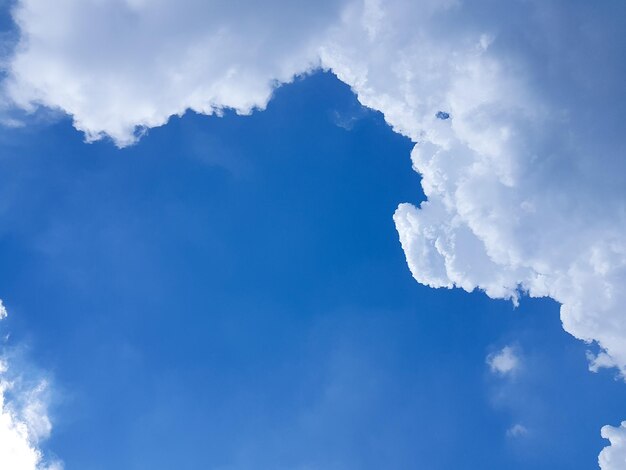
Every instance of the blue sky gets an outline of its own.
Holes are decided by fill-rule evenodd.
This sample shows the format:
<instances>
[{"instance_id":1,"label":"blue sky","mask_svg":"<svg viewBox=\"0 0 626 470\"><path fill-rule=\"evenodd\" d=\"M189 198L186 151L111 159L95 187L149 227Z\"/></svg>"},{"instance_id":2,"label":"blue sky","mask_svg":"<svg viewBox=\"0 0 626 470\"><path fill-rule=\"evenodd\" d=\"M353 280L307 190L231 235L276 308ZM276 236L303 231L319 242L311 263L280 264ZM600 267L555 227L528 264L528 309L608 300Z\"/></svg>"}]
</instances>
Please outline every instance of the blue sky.
<instances>
[{"instance_id":1,"label":"blue sky","mask_svg":"<svg viewBox=\"0 0 626 470\"><path fill-rule=\"evenodd\" d=\"M0 0L0 459L0 470L210 469L214 470L507 469L626 469L626 196L625 3L548 0L353 0L238 2L195 0Z\"/></svg>"},{"instance_id":2,"label":"blue sky","mask_svg":"<svg viewBox=\"0 0 626 470\"><path fill-rule=\"evenodd\" d=\"M1 294L11 314L3 328L12 333L11 343L28 345L27 358L53 376L56 395L51 411L55 429L45 446L62 458L67 469L216 469L593 468L603 442L597 432L603 424L620 422L626 389L611 373L589 374L585 359L586 346L561 330L556 302L524 299L520 306L457 290L436 290L417 284L410 276L391 216L400 201L420 202L419 177L409 166L410 141L390 131L380 114L361 108L349 88L327 73L316 73L278 90L267 110L245 118L228 113L221 118L189 114L147 134L139 144L120 151L108 141L87 145L66 119L3 133L0 184L2 189ZM515 345L524 367L512 378L491 374L485 357L506 345ZM506 431L516 424L524 425L528 434L507 437Z\"/></svg>"}]
</instances>

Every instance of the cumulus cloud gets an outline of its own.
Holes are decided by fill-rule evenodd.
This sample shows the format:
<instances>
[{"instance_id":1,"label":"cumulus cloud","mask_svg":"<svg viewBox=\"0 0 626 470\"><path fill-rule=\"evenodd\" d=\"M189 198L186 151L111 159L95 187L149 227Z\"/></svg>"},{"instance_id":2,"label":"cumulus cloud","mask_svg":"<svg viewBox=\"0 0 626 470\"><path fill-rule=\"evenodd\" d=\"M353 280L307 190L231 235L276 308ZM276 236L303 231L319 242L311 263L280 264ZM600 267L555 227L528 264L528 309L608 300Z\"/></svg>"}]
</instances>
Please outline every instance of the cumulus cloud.
<instances>
[{"instance_id":1,"label":"cumulus cloud","mask_svg":"<svg viewBox=\"0 0 626 470\"><path fill-rule=\"evenodd\" d=\"M423 176L422 185L428 200L419 207L401 203L394 217L410 270L417 281L433 287L483 289L490 297L519 300L520 295L549 296L560 302L564 328L579 339L599 344L601 353L591 367L615 366L626 373L626 318L624 314L626 270L626 167L622 135L626 106L621 99L626 47L621 38L626 6L620 2L513 1L504 6L501 2L449 0L327 0L320 2L233 2L116 0L110 2L74 0L18 0L13 14L21 35L15 53L7 59L6 99L27 110L42 105L68 112L90 141L108 134L120 147L134 142L143 129L164 124L170 116L191 109L209 115L230 107L243 114L265 106L276 84L322 65L351 86L364 105L382 111L394 129L417 142L412 154L413 167Z\"/></svg>"},{"instance_id":2,"label":"cumulus cloud","mask_svg":"<svg viewBox=\"0 0 626 470\"><path fill-rule=\"evenodd\" d=\"M601 432L602 438L610 440L610 445L604 448L599 455L599 465L602 470L623 470L626 466L626 421L623 421L619 427L615 427L607 425L602 428Z\"/></svg>"},{"instance_id":3,"label":"cumulus cloud","mask_svg":"<svg viewBox=\"0 0 626 470\"><path fill-rule=\"evenodd\" d=\"M33 385L28 382L21 376L13 372L6 357L1 357L0 362L0 468L15 470L62 470L62 463L58 461L47 461L39 447L39 443L49 437L52 426L47 412L48 390L48 383L44 380L39 380Z\"/></svg>"},{"instance_id":4,"label":"cumulus cloud","mask_svg":"<svg viewBox=\"0 0 626 470\"><path fill-rule=\"evenodd\" d=\"M505 346L503 349L495 353L488 355L486 361L493 373L501 375L510 375L520 368L520 358L512 346Z\"/></svg>"},{"instance_id":5,"label":"cumulus cloud","mask_svg":"<svg viewBox=\"0 0 626 470\"><path fill-rule=\"evenodd\" d=\"M304 72L318 65L314 49L324 36L327 25L338 15L338 2L327 0L316 2L209 2L201 0L172 1L116 0L111 1L81 0L25 0L17 2L12 15L20 30L20 40L9 66L10 78L5 82L6 92L15 103L26 109L41 105L59 109L73 116L76 127L84 132L90 141L107 134L121 147L134 142L143 129L165 124L170 116L184 113L188 108L206 114L219 113L226 107L243 114L264 107L277 83L291 80L294 74Z\"/></svg>"},{"instance_id":6,"label":"cumulus cloud","mask_svg":"<svg viewBox=\"0 0 626 470\"><path fill-rule=\"evenodd\" d=\"M407 2L397 0L381 4L382 15L374 36L366 26L355 20L361 13L355 12L337 28L337 36L323 50L323 63L353 86L363 104L381 110L393 128L417 142L412 154L413 167L423 176L422 185L428 200L419 207L401 203L394 217L410 270L418 282L437 288L483 289L490 297L518 300L523 293L536 297L549 296L560 302L564 329L581 340L598 343L603 352L596 366L615 366L626 372L626 295L621 286L626 282L626 151L620 133L626 110L622 103L615 104L624 74L624 42L614 40L621 35L624 6L612 3L599 8L582 2L511 2L516 14L502 14L494 4L493 14L478 14L474 2ZM583 59L602 46L603 56ZM439 118L444 111L449 119Z\"/></svg>"},{"instance_id":7,"label":"cumulus cloud","mask_svg":"<svg viewBox=\"0 0 626 470\"><path fill-rule=\"evenodd\" d=\"M411 155L414 169L421 174L427 200L418 207L402 203L393 216L409 267L416 281L437 288L482 289L489 297L519 301L520 296L551 297L560 303L563 328L582 341L597 343L600 353L592 357L590 368L615 367L626 376L626 196L626 144L623 138L626 106L623 96L626 49L623 39L626 3L553 0L474 1L452 0L328 0L320 2L225 2L146 0L18 0L13 14L20 31L19 45L6 63L5 98L25 110L42 105L68 112L90 141L108 134L120 146L134 142L142 129L164 124L170 116L191 109L209 115L230 107L243 114L265 106L276 84L318 66L329 69L353 88L362 104L381 111L392 127L416 143Z\"/></svg>"}]
</instances>

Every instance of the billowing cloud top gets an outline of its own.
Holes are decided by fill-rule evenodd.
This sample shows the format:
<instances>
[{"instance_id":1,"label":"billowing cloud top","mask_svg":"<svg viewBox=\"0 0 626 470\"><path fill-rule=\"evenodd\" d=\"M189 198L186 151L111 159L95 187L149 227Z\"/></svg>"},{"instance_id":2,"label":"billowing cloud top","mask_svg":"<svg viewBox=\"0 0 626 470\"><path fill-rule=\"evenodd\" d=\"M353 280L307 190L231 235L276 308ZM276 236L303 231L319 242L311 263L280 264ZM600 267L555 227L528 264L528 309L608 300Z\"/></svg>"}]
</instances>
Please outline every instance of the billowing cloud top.
<instances>
[{"instance_id":1,"label":"billowing cloud top","mask_svg":"<svg viewBox=\"0 0 626 470\"><path fill-rule=\"evenodd\" d=\"M416 142L412 155L413 167L423 175L422 185L428 200L419 207L401 203L394 217L411 272L418 282L434 287L482 288L490 297L517 300L521 294L552 297L562 304L561 315L564 328L579 339L600 344L601 353L592 358L591 369L615 366L626 375L626 179L625 144L626 102L624 98L626 3L618 1L592 2L580 0L482 1L442 0L329 0L321 2L254 1L146 0L20 0L13 13L22 37L8 64L4 95L25 110L40 105L60 109L72 115L76 126L91 140L107 135L123 146L134 142L140 129L164 124L169 116L189 110L213 114L228 106L243 114L265 106L275 84L322 65L352 87L364 105L382 111L393 128Z\"/></svg>"}]
</instances>

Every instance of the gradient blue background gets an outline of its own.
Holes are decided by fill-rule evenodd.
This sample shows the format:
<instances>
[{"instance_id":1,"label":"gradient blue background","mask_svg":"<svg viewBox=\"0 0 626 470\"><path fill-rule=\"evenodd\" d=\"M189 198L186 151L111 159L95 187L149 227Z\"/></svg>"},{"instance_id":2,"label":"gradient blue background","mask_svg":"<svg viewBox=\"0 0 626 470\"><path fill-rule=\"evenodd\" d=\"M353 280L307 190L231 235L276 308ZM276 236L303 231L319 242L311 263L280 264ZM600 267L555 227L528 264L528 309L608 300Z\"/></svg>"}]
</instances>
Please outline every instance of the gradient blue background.
<instances>
[{"instance_id":1,"label":"gradient blue background","mask_svg":"<svg viewBox=\"0 0 626 470\"><path fill-rule=\"evenodd\" d=\"M266 111L243 117L227 113L223 118L187 115L147 134L138 145L119 151L109 141L86 145L68 120L40 115L38 124L0 133L0 294L12 315L3 329L12 333L11 344L29 346L27 357L54 377L53 436L46 446L64 460L67 469L217 469L587 469L597 467L601 425L618 423L624 412L626 389L610 372L588 373L584 345L562 331L555 302L523 299L520 307L457 290L433 290L419 285L410 277L391 217L398 203L422 201L418 176L410 168L410 142L390 131L380 115L361 108L348 88L329 74L318 73L279 89ZM524 368L512 379L494 377L484 362L487 355L510 343L521 351ZM527 436L506 437L506 430L518 422L530 430Z\"/></svg>"}]
</instances>

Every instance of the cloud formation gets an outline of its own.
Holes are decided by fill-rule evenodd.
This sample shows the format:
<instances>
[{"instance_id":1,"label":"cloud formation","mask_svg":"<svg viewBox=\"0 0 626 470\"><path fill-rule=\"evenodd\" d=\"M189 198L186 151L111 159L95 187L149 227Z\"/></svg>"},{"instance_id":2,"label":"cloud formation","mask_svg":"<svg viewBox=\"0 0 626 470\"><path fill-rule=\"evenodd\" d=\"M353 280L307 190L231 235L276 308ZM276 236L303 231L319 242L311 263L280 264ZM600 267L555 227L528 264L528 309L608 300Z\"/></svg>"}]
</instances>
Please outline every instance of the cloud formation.
<instances>
[{"instance_id":1,"label":"cloud formation","mask_svg":"<svg viewBox=\"0 0 626 470\"><path fill-rule=\"evenodd\" d=\"M437 288L483 289L490 297L518 300L522 294L551 297L562 304L561 317L565 330L586 342L596 341L603 351L591 367L614 366L626 372L626 295L621 287L626 282L626 152L621 134L626 111L622 103L615 104L624 74L624 42L619 40L625 6L612 2L599 7L581 2L510 2L515 14L503 14L494 3L482 2L483 12L493 7L493 14L479 14L475 2L423 2L416 5L400 0L379 4L380 19L374 27L347 20L338 30L337 37L324 51L324 63L353 86L363 104L381 110L393 128L417 142L412 154L413 167L423 176L422 185L428 200L419 207L401 203L394 217L411 272L418 282ZM438 119L440 111L449 114L449 119ZM599 48L605 53L593 56Z\"/></svg>"},{"instance_id":2,"label":"cloud formation","mask_svg":"<svg viewBox=\"0 0 626 470\"><path fill-rule=\"evenodd\" d=\"M593 5L583 1L477 2L421 0L327 0L322 3L273 1L271 6L246 1L235 4L187 0L175 3L165 0L63 1L19 0L13 12L20 32L20 43L7 65L6 97L25 110L42 105L68 112L90 141L108 135L120 146L134 142L142 129L164 124L169 116L190 110L210 114L230 107L243 114L265 106L276 84L322 65L352 87L362 104L381 111L394 129L417 142L412 154L413 167L423 176L422 185L428 200L419 207L401 203L394 217L411 272L417 281L433 287L482 289L492 298L518 299L523 293L536 297L549 296L560 302L564 328L579 339L600 344L601 353L592 361L592 369L611 365L626 373L626 318L623 314L626 274L626 168L622 135L626 104L620 97L624 72L624 42L620 40L626 6L619 1Z\"/></svg>"},{"instance_id":3,"label":"cloud formation","mask_svg":"<svg viewBox=\"0 0 626 470\"><path fill-rule=\"evenodd\" d=\"M514 349L510 346L505 346L503 349L495 353L488 355L486 361L490 368L491 372L500 375L512 375L520 366L520 360Z\"/></svg>"},{"instance_id":4,"label":"cloud formation","mask_svg":"<svg viewBox=\"0 0 626 470\"><path fill-rule=\"evenodd\" d=\"M9 360L3 356L0 360L0 468L15 470L62 470L63 466L60 461L47 461L39 447L39 443L49 437L52 427L47 411L47 391L48 386L46 380L39 380L33 385L27 384L21 375L17 375L10 369ZM6 316L6 311L0 301L0 312Z\"/></svg>"},{"instance_id":5,"label":"cloud formation","mask_svg":"<svg viewBox=\"0 0 626 470\"><path fill-rule=\"evenodd\" d=\"M610 445L604 448L599 455L599 465L602 470L621 470L626 468L626 421L623 421L619 427L615 427L607 425L602 428L601 433L602 437L610 441Z\"/></svg>"},{"instance_id":6,"label":"cloud formation","mask_svg":"<svg viewBox=\"0 0 626 470\"><path fill-rule=\"evenodd\" d=\"M6 84L7 93L14 102L26 109L41 105L59 109L73 116L75 126L86 134L88 140L96 140L107 134L120 146L132 144L144 129L165 124L170 116L183 113L188 109L207 114L219 113L225 108L231 108L244 115L265 106L277 83L291 80L294 73L308 70L317 65L314 47L321 42L331 18L338 16L337 2L326 0L318 2L283 2L275 0L256 5L252 2L208 2L200 0L173 1L115 0L109 2L65 0L51 3L45 0L17 1L13 14L20 31L20 42L10 63L10 77Z\"/></svg>"},{"instance_id":7,"label":"cloud formation","mask_svg":"<svg viewBox=\"0 0 626 470\"><path fill-rule=\"evenodd\" d=\"M18 0L14 13L20 32L20 43L6 65L5 98L27 111L41 105L67 112L90 141L109 135L120 147L134 142L142 129L164 124L170 116L191 109L209 115L230 107L243 114L265 106L276 84L319 66L330 70L352 87L362 104L381 111L392 128L416 142L411 156L414 169L421 174L427 200L419 206L401 204L393 216L409 267L416 281L435 288L482 289L489 297L519 301L520 296L551 297L560 303L564 330L584 341L598 344L600 353L591 356L591 370L613 366L626 376L626 191L625 100L621 99L626 71L626 44L623 40L626 3L553 0L510 1L411 0L328 0L320 2L234 2L117 0L106 2L91 0Z\"/></svg>"}]
</instances>

